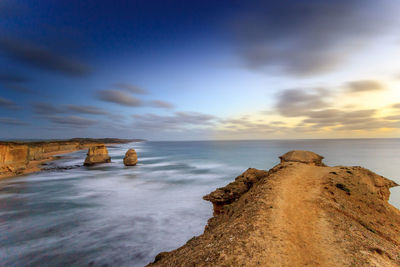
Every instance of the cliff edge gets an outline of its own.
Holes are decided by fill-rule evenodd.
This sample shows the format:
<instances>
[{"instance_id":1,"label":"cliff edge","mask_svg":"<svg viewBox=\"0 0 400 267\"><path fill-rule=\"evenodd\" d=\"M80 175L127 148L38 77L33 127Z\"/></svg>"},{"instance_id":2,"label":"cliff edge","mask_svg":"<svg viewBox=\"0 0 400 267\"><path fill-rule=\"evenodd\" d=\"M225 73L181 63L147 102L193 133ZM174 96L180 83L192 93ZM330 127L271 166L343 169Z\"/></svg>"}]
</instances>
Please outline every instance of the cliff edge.
<instances>
[{"instance_id":1,"label":"cliff edge","mask_svg":"<svg viewBox=\"0 0 400 267\"><path fill-rule=\"evenodd\" d=\"M303 151L292 151L280 157L282 162L268 171L249 169L229 184L207 195L204 199L212 202L214 207L214 216L210 219L202 235L192 238L183 246L171 252L163 252L157 255L154 262L147 266L400 266L400 211L388 204L391 187L398 186L394 182L361 167L328 167L322 163L323 157L311 152Z\"/></svg>"}]
</instances>

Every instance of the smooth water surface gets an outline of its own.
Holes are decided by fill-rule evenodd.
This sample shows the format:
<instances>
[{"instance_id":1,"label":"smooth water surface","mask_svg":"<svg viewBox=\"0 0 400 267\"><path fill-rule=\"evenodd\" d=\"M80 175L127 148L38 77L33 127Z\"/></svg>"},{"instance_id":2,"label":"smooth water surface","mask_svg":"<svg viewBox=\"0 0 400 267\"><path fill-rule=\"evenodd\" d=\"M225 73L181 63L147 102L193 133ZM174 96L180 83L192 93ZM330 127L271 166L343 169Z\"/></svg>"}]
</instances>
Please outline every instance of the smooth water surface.
<instances>
[{"instance_id":1,"label":"smooth water surface","mask_svg":"<svg viewBox=\"0 0 400 267\"><path fill-rule=\"evenodd\" d=\"M89 168L79 167L68 170L60 170L46 171L21 177L0 180L0 266L142 266L152 261L158 252L171 250L182 245L193 236L201 234L208 218L212 216L211 204L202 200L202 196L231 181L249 167L269 169L279 162L278 156L290 150L297 149L311 150L324 156L327 165L360 165L400 183L400 139L366 139L362 140L226 141L184 142L146 142L117 145L108 148L113 162ZM81 165L85 157L86 150L66 155L63 159L50 163L48 167ZM127 149L132 147L136 149L139 157L139 165L132 167L123 166L122 159ZM400 189L393 189L391 202L400 208Z\"/></svg>"}]
</instances>

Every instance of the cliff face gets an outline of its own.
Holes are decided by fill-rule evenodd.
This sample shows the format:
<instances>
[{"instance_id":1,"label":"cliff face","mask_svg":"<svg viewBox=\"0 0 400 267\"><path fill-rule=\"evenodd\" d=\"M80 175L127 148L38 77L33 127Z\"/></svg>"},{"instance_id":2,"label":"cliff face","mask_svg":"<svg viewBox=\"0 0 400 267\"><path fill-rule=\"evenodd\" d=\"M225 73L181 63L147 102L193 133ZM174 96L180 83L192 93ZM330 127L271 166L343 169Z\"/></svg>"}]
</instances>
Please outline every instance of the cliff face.
<instances>
[{"instance_id":1,"label":"cliff face","mask_svg":"<svg viewBox=\"0 0 400 267\"><path fill-rule=\"evenodd\" d=\"M400 266L400 211L387 203L390 194L389 189L397 184L362 167L327 167L314 155L306 153L303 157L297 157L304 152L281 156L281 163L268 171L249 169L227 186L219 189L204 197L214 204L214 216L208 222L203 234L190 240L183 246L171 252L161 252L150 266Z\"/></svg>"},{"instance_id":2,"label":"cliff face","mask_svg":"<svg viewBox=\"0 0 400 267\"><path fill-rule=\"evenodd\" d=\"M93 146L99 145L102 141L106 141L109 143L127 143L133 140L114 139L108 138L106 139L77 139L53 141L35 142L0 142L0 178L14 176L37 171L40 169L39 163L53 159L53 155L71 152L83 149L87 149Z\"/></svg>"}]
</instances>

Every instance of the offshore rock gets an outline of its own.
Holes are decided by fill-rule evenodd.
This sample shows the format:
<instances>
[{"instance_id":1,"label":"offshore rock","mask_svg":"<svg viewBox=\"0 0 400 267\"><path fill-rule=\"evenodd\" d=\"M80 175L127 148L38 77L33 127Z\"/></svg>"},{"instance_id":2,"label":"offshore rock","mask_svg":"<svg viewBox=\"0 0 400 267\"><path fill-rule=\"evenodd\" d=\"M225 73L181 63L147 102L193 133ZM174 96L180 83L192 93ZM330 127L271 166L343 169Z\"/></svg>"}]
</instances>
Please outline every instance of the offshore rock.
<instances>
[{"instance_id":1,"label":"offshore rock","mask_svg":"<svg viewBox=\"0 0 400 267\"><path fill-rule=\"evenodd\" d=\"M125 166L135 166L137 164L138 160L136 151L133 149L129 149L126 153L123 161Z\"/></svg>"},{"instance_id":2,"label":"offshore rock","mask_svg":"<svg viewBox=\"0 0 400 267\"><path fill-rule=\"evenodd\" d=\"M108 151L105 145L98 145L89 148L86 159L85 158L84 166L90 166L101 163L107 163L111 162L111 158L108 154Z\"/></svg>"}]
</instances>

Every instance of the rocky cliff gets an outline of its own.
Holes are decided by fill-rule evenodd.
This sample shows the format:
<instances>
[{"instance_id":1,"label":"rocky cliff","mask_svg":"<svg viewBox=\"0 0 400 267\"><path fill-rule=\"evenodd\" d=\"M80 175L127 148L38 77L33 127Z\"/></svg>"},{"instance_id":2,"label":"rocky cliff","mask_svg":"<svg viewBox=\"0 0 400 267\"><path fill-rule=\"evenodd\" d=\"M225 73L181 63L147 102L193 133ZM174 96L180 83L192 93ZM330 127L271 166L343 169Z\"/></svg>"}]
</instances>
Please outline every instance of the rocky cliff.
<instances>
[{"instance_id":1,"label":"rocky cliff","mask_svg":"<svg viewBox=\"0 0 400 267\"><path fill-rule=\"evenodd\" d=\"M76 138L78 139L64 140L57 140L38 142L0 142L0 178L14 176L37 171L40 170L40 163L50 160L52 160L54 155L71 152L83 149L87 149L93 146L101 144L106 140L108 144L119 143L128 143L136 140L113 139L109 138L105 139L92 139Z\"/></svg>"},{"instance_id":2,"label":"rocky cliff","mask_svg":"<svg viewBox=\"0 0 400 267\"><path fill-rule=\"evenodd\" d=\"M214 215L209 221L202 235L192 238L183 246L173 251L160 253L149 266L400 266L400 211L388 204L390 188L396 186L394 182L361 167L327 167L322 162L322 157L314 153L304 151L296 152L292 151L280 157L281 163L268 171L249 169L228 185L215 191L203 198L214 204Z\"/></svg>"}]
</instances>

